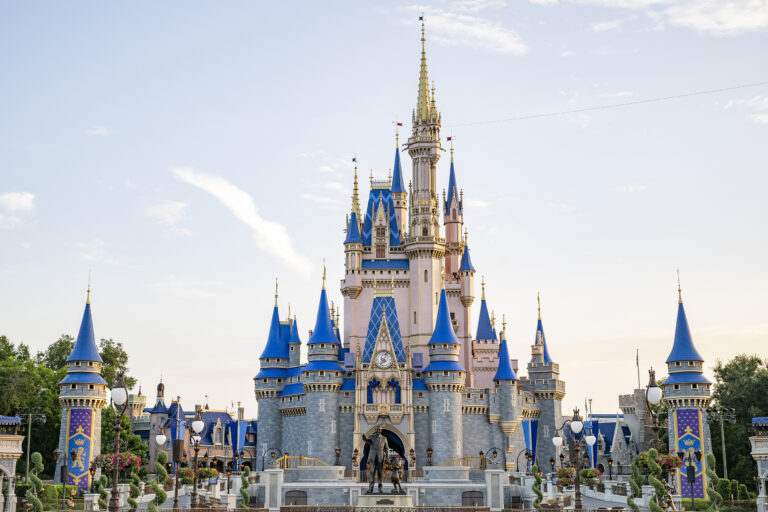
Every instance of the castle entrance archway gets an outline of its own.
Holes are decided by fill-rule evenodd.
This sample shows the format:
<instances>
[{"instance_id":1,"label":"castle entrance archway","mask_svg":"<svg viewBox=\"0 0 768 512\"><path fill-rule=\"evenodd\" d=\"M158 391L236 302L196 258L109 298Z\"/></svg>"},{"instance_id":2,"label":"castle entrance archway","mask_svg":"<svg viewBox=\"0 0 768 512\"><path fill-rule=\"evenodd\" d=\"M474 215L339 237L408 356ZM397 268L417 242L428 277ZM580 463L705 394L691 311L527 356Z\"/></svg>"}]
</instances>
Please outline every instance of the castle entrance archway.
<instances>
[{"instance_id":1,"label":"castle entrance archway","mask_svg":"<svg viewBox=\"0 0 768 512\"><path fill-rule=\"evenodd\" d=\"M392 430L385 424L380 427L382 427L382 434L387 440L390 450L395 451L400 456L403 469L407 471L409 467L409 461L405 451L405 446L399 435ZM364 471L366 468L369 448L368 444L366 444L363 451L360 468ZM365 436L369 436L374 432L376 427L373 427Z\"/></svg>"}]
</instances>

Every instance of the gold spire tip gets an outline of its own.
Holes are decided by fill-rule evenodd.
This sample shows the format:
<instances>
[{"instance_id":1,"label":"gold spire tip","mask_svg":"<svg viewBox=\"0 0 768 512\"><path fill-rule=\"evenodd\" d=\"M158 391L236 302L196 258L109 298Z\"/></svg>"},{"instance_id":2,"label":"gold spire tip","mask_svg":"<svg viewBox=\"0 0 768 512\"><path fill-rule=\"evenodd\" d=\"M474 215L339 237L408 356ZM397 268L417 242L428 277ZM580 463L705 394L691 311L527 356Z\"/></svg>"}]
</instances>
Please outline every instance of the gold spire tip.
<instances>
[{"instance_id":1,"label":"gold spire tip","mask_svg":"<svg viewBox=\"0 0 768 512\"><path fill-rule=\"evenodd\" d=\"M679 269L677 269L678 286L678 290L679 304L681 304L683 303L681 290L680 280L680 276Z\"/></svg>"},{"instance_id":2,"label":"gold spire tip","mask_svg":"<svg viewBox=\"0 0 768 512\"><path fill-rule=\"evenodd\" d=\"M322 289L325 290L326 288L326 266L325 259L323 259L323 270L322 285Z\"/></svg>"},{"instance_id":3,"label":"gold spire tip","mask_svg":"<svg viewBox=\"0 0 768 512\"><path fill-rule=\"evenodd\" d=\"M278 279L276 276L275 281L275 302L274 306L277 307L278 307Z\"/></svg>"},{"instance_id":4,"label":"gold spire tip","mask_svg":"<svg viewBox=\"0 0 768 512\"><path fill-rule=\"evenodd\" d=\"M538 319L541 320L541 312L540 297L540 293L537 293L538 314Z\"/></svg>"},{"instance_id":5,"label":"gold spire tip","mask_svg":"<svg viewBox=\"0 0 768 512\"><path fill-rule=\"evenodd\" d=\"M87 297L86 304L90 304L90 291L91 277L91 273L89 269L88 281L87 292Z\"/></svg>"},{"instance_id":6,"label":"gold spire tip","mask_svg":"<svg viewBox=\"0 0 768 512\"><path fill-rule=\"evenodd\" d=\"M481 300L485 300L486 299L485 294L485 283L484 276L485 275L481 276L481 285L482 291Z\"/></svg>"}]
</instances>

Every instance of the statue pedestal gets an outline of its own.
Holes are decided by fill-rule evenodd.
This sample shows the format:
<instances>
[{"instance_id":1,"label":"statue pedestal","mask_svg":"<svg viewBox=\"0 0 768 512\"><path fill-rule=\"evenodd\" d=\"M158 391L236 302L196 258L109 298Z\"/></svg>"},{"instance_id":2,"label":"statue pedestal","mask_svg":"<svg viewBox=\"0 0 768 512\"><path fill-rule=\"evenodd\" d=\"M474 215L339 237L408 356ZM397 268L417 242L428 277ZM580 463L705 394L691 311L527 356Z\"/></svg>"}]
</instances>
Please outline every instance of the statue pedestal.
<instances>
[{"instance_id":1,"label":"statue pedestal","mask_svg":"<svg viewBox=\"0 0 768 512\"><path fill-rule=\"evenodd\" d=\"M359 507L369 507L373 508L377 507L388 508L409 508L413 507L413 496L408 494L361 494L358 498L356 506Z\"/></svg>"}]
</instances>

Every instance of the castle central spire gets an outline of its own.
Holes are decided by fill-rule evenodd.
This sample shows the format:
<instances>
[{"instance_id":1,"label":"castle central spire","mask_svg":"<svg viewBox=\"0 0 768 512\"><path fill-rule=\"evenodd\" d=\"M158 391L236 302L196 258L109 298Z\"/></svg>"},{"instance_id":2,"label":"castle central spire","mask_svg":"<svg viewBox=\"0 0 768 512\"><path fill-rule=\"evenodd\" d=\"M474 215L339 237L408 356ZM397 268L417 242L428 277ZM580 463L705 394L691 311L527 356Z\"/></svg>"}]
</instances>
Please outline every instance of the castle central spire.
<instances>
[{"instance_id":1,"label":"castle central spire","mask_svg":"<svg viewBox=\"0 0 768 512\"><path fill-rule=\"evenodd\" d=\"M431 108L429 84L425 46L425 28L423 16L420 16L421 26L421 57L419 79L416 113L416 120L419 122L425 122L430 118Z\"/></svg>"}]
</instances>

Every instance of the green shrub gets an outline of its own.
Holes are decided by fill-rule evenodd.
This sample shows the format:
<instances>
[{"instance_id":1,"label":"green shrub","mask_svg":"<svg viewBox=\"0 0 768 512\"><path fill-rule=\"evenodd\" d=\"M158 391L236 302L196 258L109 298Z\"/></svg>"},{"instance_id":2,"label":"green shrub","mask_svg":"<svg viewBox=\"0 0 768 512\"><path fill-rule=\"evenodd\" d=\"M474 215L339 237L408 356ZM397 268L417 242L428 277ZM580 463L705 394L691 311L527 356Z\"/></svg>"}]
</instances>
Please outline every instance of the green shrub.
<instances>
[{"instance_id":1,"label":"green shrub","mask_svg":"<svg viewBox=\"0 0 768 512\"><path fill-rule=\"evenodd\" d=\"M27 491L32 490L33 486L33 484L29 483L17 483L15 487L15 495L18 497L23 497L26 495Z\"/></svg>"},{"instance_id":2,"label":"green shrub","mask_svg":"<svg viewBox=\"0 0 768 512\"><path fill-rule=\"evenodd\" d=\"M721 495L724 500L731 500L730 487L730 480L724 478L720 478L714 489Z\"/></svg>"},{"instance_id":3,"label":"green shrub","mask_svg":"<svg viewBox=\"0 0 768 512\"><path fill-rule=\"evenodd\" d=\"M696 511L704 511L710 507L710 500L698 498L694 498L695 507ZM691 502L690 498L683 498L683 504L684 510L691 510Z\"/></svg>"},{"instance_id":4,"label":"green shrub","mask_svg":"<svg viewBox=\"0 0 768 512\"><path fill-rule=\"evenodd\" d=\"M730 499L733 500L737 500L738 498L738 494L739 484L738 480L734 479L730 481Z\"/></svg>"}]
</instances>

